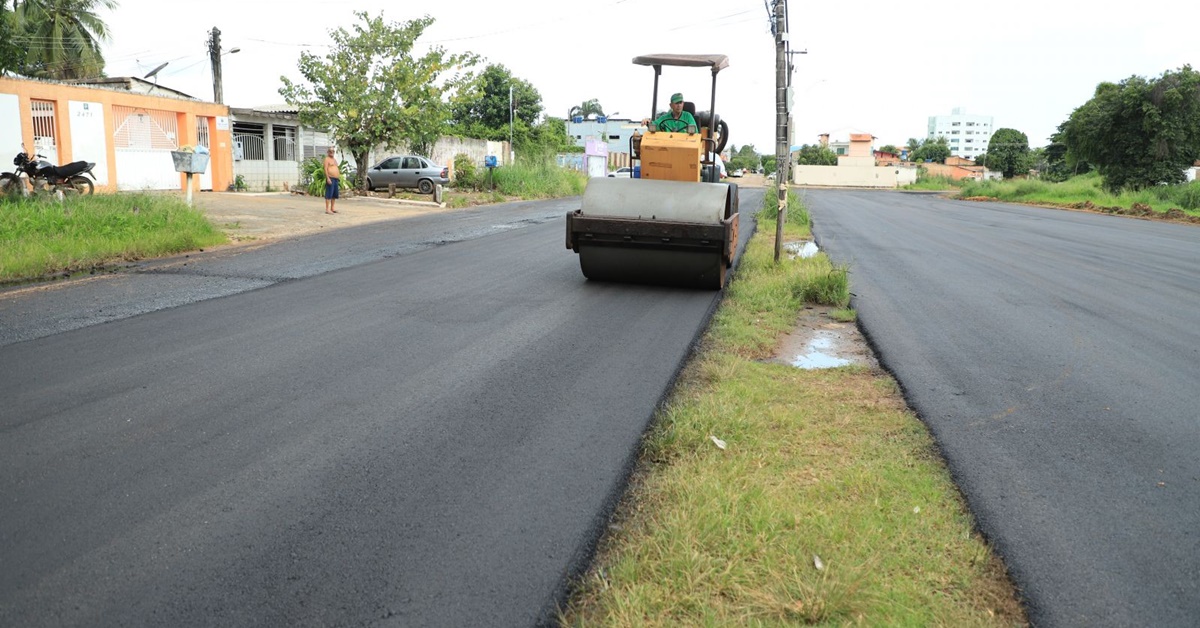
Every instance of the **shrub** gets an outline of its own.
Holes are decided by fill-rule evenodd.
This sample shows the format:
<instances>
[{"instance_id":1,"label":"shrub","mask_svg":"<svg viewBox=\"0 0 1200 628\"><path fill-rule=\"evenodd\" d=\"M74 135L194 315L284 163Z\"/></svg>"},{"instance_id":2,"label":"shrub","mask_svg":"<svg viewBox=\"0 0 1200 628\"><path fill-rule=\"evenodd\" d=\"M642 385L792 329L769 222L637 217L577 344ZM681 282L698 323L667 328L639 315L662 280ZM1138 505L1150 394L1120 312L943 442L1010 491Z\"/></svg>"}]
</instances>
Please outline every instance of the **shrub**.
<instances>
[{"instance_id":1,"label":"shrub","mask_svg":"<svg viewBox=\"0 0 1200 628\"><path fill-rule=\"evenodd\" d=\"M1182 209L1193 210L1200 209L1200 180L1189 183L1184 186L1180 186L1176 200Z\"/></svg>"},{"instance_id":2,"label":"shrub","mask_svg":"<svg viewBox=\"0 0 1200 628\"><path fill-rule=\"evenodd\" d=\"M454 168L455 186L459 188L469 188L477 190L480 183L478 173L475 164L467 154L463 153L457 153L454 158Z\"/></svg>"}]
</instances>

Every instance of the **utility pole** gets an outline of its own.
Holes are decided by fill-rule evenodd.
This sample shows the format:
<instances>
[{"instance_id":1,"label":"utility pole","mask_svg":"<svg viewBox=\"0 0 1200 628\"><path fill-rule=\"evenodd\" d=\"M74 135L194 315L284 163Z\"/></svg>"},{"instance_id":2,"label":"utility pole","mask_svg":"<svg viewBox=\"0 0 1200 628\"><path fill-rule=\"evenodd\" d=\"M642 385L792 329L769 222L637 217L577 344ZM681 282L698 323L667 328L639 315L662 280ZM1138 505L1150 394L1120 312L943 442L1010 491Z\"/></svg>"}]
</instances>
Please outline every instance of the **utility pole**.
<instances>
[{"instance_id":1,"label":"utility pole","mask_svg":"<svg viewBox=\"0 0 1200 628\"><path fill-rule=\"evenodd\" d=\"M788 135L788 104L787 99L789 59L786 50L788 35L786 28L785 11L786 0L776 0L775 7L776 62L777 76L777 145L776 150L777 166L776 181L778 200L777 226L774 255L774 260L777 264L781 258L783 233L786 216L790 151Z\"/></svg>"},{"instance_id":2,"label":"utility pole","mask_svg":"<svg viewBox=\"0 0 1200 628\"><path fill-rule=\"evenodd\" d=\"M220 31L214 26L211 31L209 42L209 52L212 69L214 98L215 103L219 104L223 104L223 90L222 81L221 58Z\"/></svg>"}]
</instances>

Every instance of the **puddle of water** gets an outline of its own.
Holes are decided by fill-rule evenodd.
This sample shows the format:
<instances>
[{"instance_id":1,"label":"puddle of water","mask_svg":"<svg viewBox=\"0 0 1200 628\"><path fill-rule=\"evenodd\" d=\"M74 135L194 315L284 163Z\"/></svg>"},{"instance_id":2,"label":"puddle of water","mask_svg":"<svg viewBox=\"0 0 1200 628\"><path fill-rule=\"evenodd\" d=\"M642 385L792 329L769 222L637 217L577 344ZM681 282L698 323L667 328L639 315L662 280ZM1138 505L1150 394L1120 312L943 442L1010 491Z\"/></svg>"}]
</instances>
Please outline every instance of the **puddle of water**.
<instances>
[{"instance_id":1,"label":"puddle of water","mask_svg":"<svg viewBox=\"0 0 1200 628\"><path fill-rule=\"evenodd\" d=\"M799 242L794 242L784 243L783 247L793 259L799 258L804 259L810 258L819 253L819 249L815 242L809 241L803 241Z\"/></svg>"},{"instance_id":2,"label":"puddle of water","mask_svg":"<svg viewBox=\"0 0 1200 628\"><path fill-rule=\"evenodd\" d=\"M854 361L832 355L829 351L834 348L836 336L833 332L825 331L817 331L804 349L805 353L795 356L791 361L792 365L799 368L810 369L831 368L849 365Z\"/></svg>"}]
</instances>

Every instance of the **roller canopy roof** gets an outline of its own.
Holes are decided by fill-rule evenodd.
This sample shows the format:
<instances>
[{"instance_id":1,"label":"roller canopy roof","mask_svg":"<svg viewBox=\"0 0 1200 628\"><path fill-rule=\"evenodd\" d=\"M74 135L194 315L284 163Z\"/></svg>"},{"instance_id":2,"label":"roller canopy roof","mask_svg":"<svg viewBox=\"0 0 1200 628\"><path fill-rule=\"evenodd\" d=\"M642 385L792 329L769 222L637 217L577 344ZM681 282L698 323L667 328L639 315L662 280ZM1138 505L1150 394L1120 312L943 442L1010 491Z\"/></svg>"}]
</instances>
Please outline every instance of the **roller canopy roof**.
<instances>
[{"instance_id":1,"label":"roller canopy roof","mask_svg":"<svg viewBox=\"0 0 1200 628\"><path fill-rule=\"evenodd\" d=\"M654 54L635 57L632 62L639 65L652 66L664 65L671 66L711 67L714 74L729 66L728 56L720 54L701 54L697 55L681 54Z\"/></svg>"}]
</instances>

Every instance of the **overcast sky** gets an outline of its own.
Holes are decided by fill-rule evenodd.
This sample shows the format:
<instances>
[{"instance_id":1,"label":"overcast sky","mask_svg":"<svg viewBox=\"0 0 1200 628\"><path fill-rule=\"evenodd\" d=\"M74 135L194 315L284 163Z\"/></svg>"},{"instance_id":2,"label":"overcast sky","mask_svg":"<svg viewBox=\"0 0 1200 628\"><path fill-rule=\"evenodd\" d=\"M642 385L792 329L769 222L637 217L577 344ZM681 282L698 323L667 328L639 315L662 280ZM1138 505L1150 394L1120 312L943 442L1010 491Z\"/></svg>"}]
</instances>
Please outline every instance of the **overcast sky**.
<instances>
[{"instance_id":1,"label":"overcast sky","mask_svg":"<svg viewBox=\"0 0 1200 628\"><path fill-rule=\"evenodd\" d=\"M662 52L727 54L731 65L718 76L717 110L730 125L730 140L736 146L751 142L761 154L775 152L775 49L765 0L595 0L587 4L552 0L460 0L441 2L270 0L211 0L168 4L158 0L121 0L117 10L101 12L113 35L104 52L109 76L142 76L164 61L170 64L158 74L159 84L211 100L212 80L206 42L211 28L220 28L223 49L241 48L223 60L225 103L238 108L279 103L280 75L300 79L296 64L302 50L325 55L329 29L354 23L354 9L402 21L428 14L437 19L417 45L439 45L452 52L472 51L537 87L547 116L564 117L571 106L596 97L609 115L639 119L649 114L653 71L630 63L634 56ZM910 3L868 0L834 2L790 1L791 48L808 53L794 56L796 144L813 143L819 133L871 132L879 146L925 137L928 118L962 106L967 113L994 116L996 128L1011 127L1028 134L1032 146L1042 146L1071 111L1090 99L1099 81L1117 82L1132 75L1152 77L1185 64L1200 65L1194 0L1150 0L1082 5L1064 0L1011 0L995 3ZM703 70L665 67L659 98L680 90L701 109L708 109L709 79Z\"/></svg>"}]
</instances>

